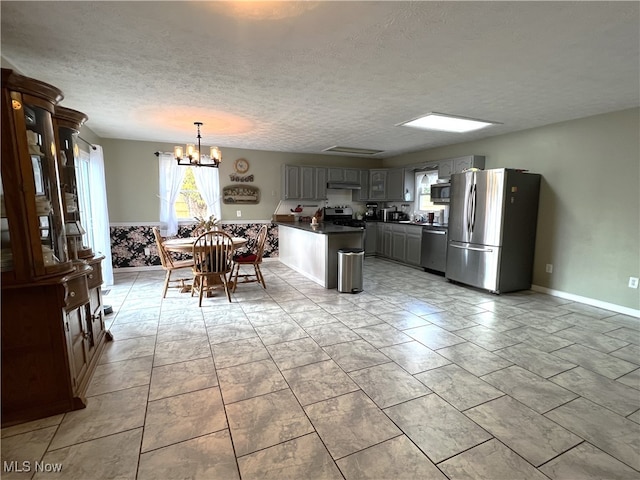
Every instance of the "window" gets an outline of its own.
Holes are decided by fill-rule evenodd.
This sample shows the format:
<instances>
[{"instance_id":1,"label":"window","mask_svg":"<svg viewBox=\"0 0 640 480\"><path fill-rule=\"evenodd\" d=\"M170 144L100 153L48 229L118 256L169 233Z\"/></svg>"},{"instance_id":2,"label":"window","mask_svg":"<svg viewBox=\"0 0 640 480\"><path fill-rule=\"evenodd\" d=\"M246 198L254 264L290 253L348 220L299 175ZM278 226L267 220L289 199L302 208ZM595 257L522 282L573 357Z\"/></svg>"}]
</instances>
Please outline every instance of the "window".
<instances>
[{"instance_id":1,"label":"window","mask_svg":"<svg viewBox=\"0 0 640 480\"><path fill-rule=\"evenodd\" d=\"M416 172L416 197L417 201L416 204L419 212L425 212L429 211L433 212L447 209L445 205L434 205L431 200L431 184L437 183L438 177L438 173L435 169L434 171L420 172Z\"/></svg>"},{"instance_id":2,"label":"window","mask_svg":"<svg viewBox=\"0 0 640 480\"><path fill-rule=\"evenodd\" d=\"M200 192L196 183L193 167L184 167L186 171L177 197L174 206L177 218L179 219L187 219L191 220L197 216L203 218L207 216L207 205Z\"/></svg>"}]
</instances>

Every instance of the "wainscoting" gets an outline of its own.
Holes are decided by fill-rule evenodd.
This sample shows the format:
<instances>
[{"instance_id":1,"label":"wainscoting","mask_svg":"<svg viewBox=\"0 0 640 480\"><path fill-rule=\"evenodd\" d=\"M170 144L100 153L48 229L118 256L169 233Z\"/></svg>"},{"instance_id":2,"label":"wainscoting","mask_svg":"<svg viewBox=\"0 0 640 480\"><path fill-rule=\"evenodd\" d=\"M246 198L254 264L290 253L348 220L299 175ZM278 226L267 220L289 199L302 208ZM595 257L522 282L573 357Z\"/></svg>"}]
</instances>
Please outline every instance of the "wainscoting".
<instances>
[{"instance_id":1,"label":"wainscoting","mask_svg":"<svg viewBox=\"0 0 640 480\"><path fill-rule=\"evenodd\" d=\"M110 226L112 262L114 269L121 268L135 267L160 266L161 264L158 254L152 229L156 224L144 225ZM252 239L256 237L259 230L266 222L258 222L254 223L222 223L222 229L230 235ZM269 222L268 234L264 252L264 258L278 257L278 226ZM178 237L190 236L195 225L179 225ZM150 255L145 254L145 248L149 249Z\"/></svg>"}]
</instances>

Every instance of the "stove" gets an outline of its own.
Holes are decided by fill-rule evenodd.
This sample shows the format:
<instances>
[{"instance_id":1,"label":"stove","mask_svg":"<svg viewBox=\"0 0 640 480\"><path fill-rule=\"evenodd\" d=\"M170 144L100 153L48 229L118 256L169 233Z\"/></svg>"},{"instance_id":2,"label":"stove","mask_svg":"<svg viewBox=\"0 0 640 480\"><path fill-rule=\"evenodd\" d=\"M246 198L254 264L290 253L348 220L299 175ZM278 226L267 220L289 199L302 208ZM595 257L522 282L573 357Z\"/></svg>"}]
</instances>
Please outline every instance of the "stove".
<instances>
[{"instance_id":1,"label":"stove","mask_svg":"<svg viewBox=\"0 0 640 480\"><path fill-rule=\"evenodd\" d=\"M355 227L356 228L366 228L366 223L362 220L353 219L353 208L346 206L342 206L340 207L328 207L324 208L324 218L325 222L330 222L335 225Z\"/></svg>"}]
</instances>

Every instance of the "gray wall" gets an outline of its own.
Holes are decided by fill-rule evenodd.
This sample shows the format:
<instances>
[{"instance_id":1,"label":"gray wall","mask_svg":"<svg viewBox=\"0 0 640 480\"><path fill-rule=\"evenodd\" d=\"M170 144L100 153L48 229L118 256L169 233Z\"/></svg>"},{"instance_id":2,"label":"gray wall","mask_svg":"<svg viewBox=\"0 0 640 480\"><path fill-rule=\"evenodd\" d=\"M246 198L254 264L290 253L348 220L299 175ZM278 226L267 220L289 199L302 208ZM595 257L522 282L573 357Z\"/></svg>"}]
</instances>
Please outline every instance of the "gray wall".
<instances>
[{"instance_id":1,"label":"gray wall","mask_svg":"<svg viewBox=\"0 0 640 480\"><path fill-rule=\"evenodd\" d=\"M158 222L159 214L158 182L159 168L155 151L172 152L173 144L110 139L104 139L100 142L104 149L106 182L107 187L110 222L129 222L143 224ZM226 148L222 148L223 162L220 168L220 181L221 187L236 183L230 180L229 175L234 173L233 163L237 158L247 159L251 167L245 175L254 175L255 181L250 184L261 189L261 202L256 205L222 205L222 220L270 220L280 200L281 192L281 165L286 164L296 164L330 166L350 166L366 168L373 168L382 166L382 160L343 157L326 155L297 154ZM242 217L236 217L236 210L242 210Z\"/></svg>"},{"instance_id":2,"label":"gray wall","mask_svg":"<svg viewBox=\"0 0 640 480\"><path fill-rule=\"evenodd\" d=\"M628 288L629 277L640 275L640 134L639 109L634 108L465 143L442 147L384 160L384 166L396 166L471 154L486 155L486 168L510 167L526 169L543 175L540 201L533 284L634 309L640 309L639 289ZM545 273L545 266L553 263L553 274Z\"/></svg>"}]
</instances>

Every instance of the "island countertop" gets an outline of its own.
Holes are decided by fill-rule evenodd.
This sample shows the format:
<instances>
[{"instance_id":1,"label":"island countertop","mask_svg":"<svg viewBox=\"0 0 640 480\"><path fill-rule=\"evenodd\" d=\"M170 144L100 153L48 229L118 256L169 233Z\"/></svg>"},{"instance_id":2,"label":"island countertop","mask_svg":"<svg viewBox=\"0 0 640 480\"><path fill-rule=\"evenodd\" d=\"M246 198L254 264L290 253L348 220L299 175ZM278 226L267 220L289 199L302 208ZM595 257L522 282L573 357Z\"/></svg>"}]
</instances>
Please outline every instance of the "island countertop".
<instances>
[{"instance_id":1,"label":"island countertop","mask_svg":"<svg viewBox=\"0 0 640 480\"><path fill-rule=\"evenodd\" d=\"M273 222L279 226L289 227L306 231L308 232L326 235L341 234L349 234L363 232L364 228L356 227L342 226L327 222L321 222L314 226L307 222Z\"/></svg>"}]
</instances>

